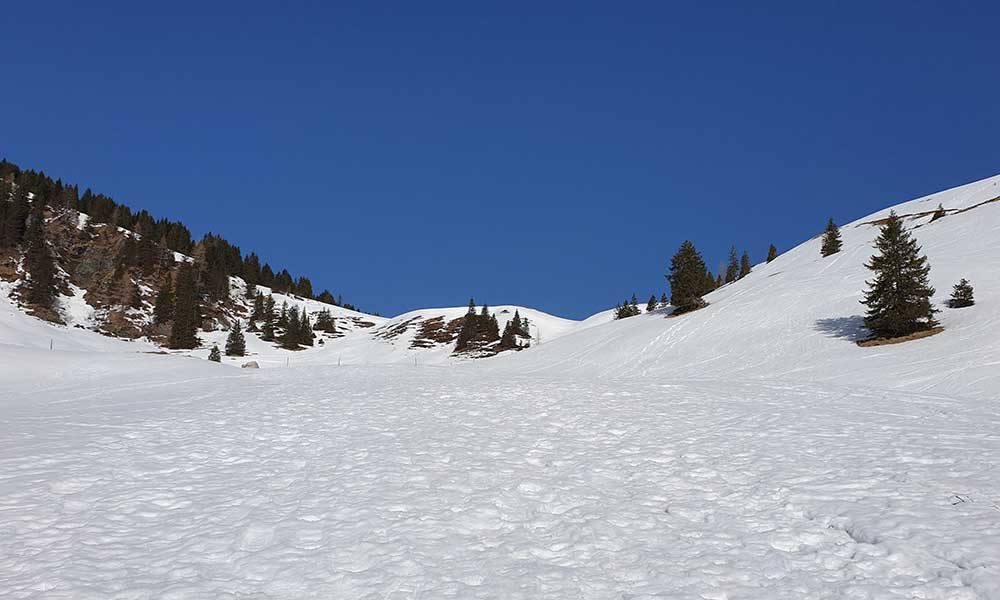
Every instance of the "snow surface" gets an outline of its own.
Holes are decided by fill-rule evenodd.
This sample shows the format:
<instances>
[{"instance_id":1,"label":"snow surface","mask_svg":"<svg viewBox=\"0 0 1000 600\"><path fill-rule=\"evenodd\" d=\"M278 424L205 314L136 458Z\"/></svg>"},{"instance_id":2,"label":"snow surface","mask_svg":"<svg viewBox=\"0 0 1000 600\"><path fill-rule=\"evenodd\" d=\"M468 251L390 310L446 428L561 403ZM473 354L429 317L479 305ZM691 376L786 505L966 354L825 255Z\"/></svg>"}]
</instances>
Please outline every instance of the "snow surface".
<instances>
[{"instance_id":1,"label":"snow surface","mask_svg":"<svg viewBox=\"0 0 1000 600\"><path fill-rule=\"evenodd\" d=\"M7 398L0 430L0 514L4 515L0 548L0 595L12 598L299 598L1000 598L1000 421L996 405L936 395L888 392L857 386L498 375L482 368L386 367L311 367L247 371L190 359L144 356L122 363L119 373Z\"/></svg>"},{"instance_id":2,"label":"snow surface","mask_svg":"<svg viewBox=\"0 0 1000 600\"><path fill-rule=\"evenodd\" d=\"M976 288L976 307L941 310L942 334L894 346L859 348L862 289L879 213L843 227L844 251L823 260L814 238L709 296L710 307L672 319L660 311L614 322L606 312L580 323L519 311L540 324L543 342L526 351L475 361L453 359L445 348L409 350L410 331L388 341L374 335L415 316L462 315L465 309L427 309L358 328L315 349L291 354L290 367L244 371L187 356L147 354L143 344L110 339L82 329L48 325L21 312L0 295L0 598L407 598L1000 599L1000 271L995 250L1000 239L1000 208L997 177L897 206L901 214L927 213L941 203L952 212L931 224L927 214L907 219L930 261L939 308L957 278L968 277ZM287 356L269 347L255 349L274 368Z\"/></svg>"}]
</instances>

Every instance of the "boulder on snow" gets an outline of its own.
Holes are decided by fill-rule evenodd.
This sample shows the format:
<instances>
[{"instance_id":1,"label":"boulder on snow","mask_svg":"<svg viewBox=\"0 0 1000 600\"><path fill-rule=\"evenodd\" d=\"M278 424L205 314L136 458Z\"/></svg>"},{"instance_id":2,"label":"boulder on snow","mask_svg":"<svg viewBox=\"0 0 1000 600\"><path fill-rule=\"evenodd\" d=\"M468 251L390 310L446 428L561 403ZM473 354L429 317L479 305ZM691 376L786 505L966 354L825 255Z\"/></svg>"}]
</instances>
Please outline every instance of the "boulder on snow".
<instances>
[{"instance_id":1,"label":"boulder on snow","mask_svg":"<svg viewBox=\"0 0 1000 600\"><path fill-rule=\"evenodd\" d=\"M251 361L241 364L241 368L244 368L259 369L259 364L255 361Z\"/></svg>"}]
</instances>

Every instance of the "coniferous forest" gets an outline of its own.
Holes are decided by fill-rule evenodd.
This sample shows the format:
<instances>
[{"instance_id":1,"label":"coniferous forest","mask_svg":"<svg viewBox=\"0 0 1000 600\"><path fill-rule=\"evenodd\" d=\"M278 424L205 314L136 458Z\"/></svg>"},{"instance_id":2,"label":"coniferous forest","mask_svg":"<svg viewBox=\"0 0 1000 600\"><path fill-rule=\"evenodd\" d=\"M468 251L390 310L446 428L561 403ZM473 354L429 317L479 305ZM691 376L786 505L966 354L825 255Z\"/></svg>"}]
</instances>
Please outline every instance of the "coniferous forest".
<instances>
[{"instance_id":1,"label":"coniferous forest","mask_svg":"<svg viewBox=\"0 0 1000 600\"><path fill-rule=\"evenodd\" d=\"M316 294L309 276L295 276L286 268L273 267L253 252L246 253L222 236L209 232L196 240L185 223L155 217L145 210L136 210L108 196L55 179L42 172L22 168L4 159L0 161L0 226L0 258L6 255L24 270L18 297L35 315L57 322L60 317L53 307L60 293L69 293L70 274L76 277L94 305L112 308L104 333L125 337L158 336L171 348L193 348L201 345L197 333L206 315L230 302L230 276L245 279L248 301L255 301L257 285L268 287L274 292L293 295L355 310L359 309L326 289ZM282 331L281 345L311 345L312 339L308 317L298 315L297 332ZM148 304L152 310L152 329L141 329L123 316ZM323 322L323 329L332 329L332 320ZM142 287L153 290L144 297Z\"/></svg>"},{"instance_id":2,"label":"coniferous forest","mask_svg":"<svg viewBox=\"0 0 1000 600\"><path fill-rule=\"evenodd\" d=\"M145 210L136 210L105 195L86 189L80 194L78 187L52 178L41 171L26 170L0 158L0 198L9 198L13 201L0 204L0 250L23 246L28 249L34 240L36 253L41 244L37 239L37 226L35 240L30 239L31 214L40 215L47 206L57 213L63 209L72 209L86 215L88 227L101 224L114 225L139 235L128 238L122 253L127 265L136 267L146 274L151 273L155 265L164 261L166 252L172 251L199 259L201 270L198 278L199 288L213 300L224 299L228 293L228 276L240 276L249 284L269 287L275 292L292 294L355 310L359 309L325 289L318 294L314 293L311 280L305 276L294 277L286 268L278 269L261 260L255 252L242 253L240 247L209 231L199 241L195 241L189 228L183 222L154 217ZM42 259L32 265L44 267Z\"/></svg>"}]
</instances>

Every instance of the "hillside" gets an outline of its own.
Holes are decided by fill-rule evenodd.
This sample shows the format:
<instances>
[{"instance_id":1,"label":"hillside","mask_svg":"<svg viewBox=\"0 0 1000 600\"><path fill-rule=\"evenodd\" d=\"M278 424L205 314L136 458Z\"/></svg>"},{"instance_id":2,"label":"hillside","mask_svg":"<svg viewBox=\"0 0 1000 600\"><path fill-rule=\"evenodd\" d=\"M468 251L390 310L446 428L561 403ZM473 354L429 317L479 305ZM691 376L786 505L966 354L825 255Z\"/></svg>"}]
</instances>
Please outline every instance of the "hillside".
<instances>
[{"instance_id":1,"label":"hillside","mask_svg":"<svg viewBox=\"0 0 1000 600\"><path fill-rule=\"evenodd\" d=\"M749 276L706 295L709 307L673 319L654 314L606 323L556 339L525 356L502 357L503 367L515 371L549 371L595 374L607 377L648 377L694 379L755 379L836 382L992 398L1000 389L1000 274L996 249L1000 241L1000 175L892 206L842 226L843 251L823 259L817 236L778 256L773 262L756 264ZM935 305L941 310L938 317L945 329L940 335L892 346L858 348L853 342L866 336L862 322L865 307L858 302L871 274L863 265L870 257L879 222L892 209L903 217L930 261ZM954 284L963 276L975 285L977 305L962 310L944 306ZM931 223L931 215L940 203L948 215Z\"/></svg>"},{"instance_id":2,"label":"hillside","mask_svg":"<svg viewBox=\"0 0 1000 600\"><path fill-rule=\"evenodd\" d=\"M531 351L497 357L501 368L520 372L557 369L613 376L663 376L687 378L792 378L813 381L844 381L928 391L947 390L978 395L996 387L1000 336L995 335L1000 316L995 309L1000 274L994 267L993 247L1000 234L1000 180L998 176L892 206L842 226L843 250L827 259L820 256L817 236L765 263L756 264L749 276L706 295L709 307L677 318L665 318L669 308L617 322L608 310L581 321L568 320L526 307L503 305L490 308L502 328L517 310L530 321ZM294 353L259 339L259 333L248 333L248 357L225 359L232 365L255 359L262 367L295 364L442 364L464 360L452 354L457 324L467 307L416 310L388 319L288 294L274 293L274 301L306 310L314 321L320 310L330 310L338 325L337 335L319 334L324 343ZM929 258L939 317L946 330L941 335L897 346L859 349L852 342L864 336L860 298L870 273L864 267L880 222L892 208L902 216ZM152 351L158 346L145 336L131 344L89 335L86 329L100 329L101 306L89 305L82 288L71 285L60 298L59 311L68 327L52 326L17 312L10 304L11 283L0 283L0 300L7 308L0 322L0 343L45 347L52 343L66 349ZM241 277L230 277L230 300L200 333L201 349L180 352L205 358L212 344L224 345L227 323L237 317L245 322L252 304L245 297L246 284ZM943 306L953 284L962 276L972 280L979 303L969 309L955 310ZM948 215L931 223L931 215L940 203ZM139 319L148 321L152 292ZM260 293L273 294L269 287L259 286ZM174 260L188 260L177 253Z\"/></svg>"},{"instance_id":3,"label":"hillside","mask_svg":"<svg viewBox=\"0 0 1000 600\"><path fill-rule=\"evenodd\" d=\"M895 206L929 256L943 333L897 345L861 348L860 295L881 211L842 227L843 250L823 259L815 237L708 296L708 307L671 318L669 307L615 322L609 310L577 323L521 307L492 307L502 325L514 309L530 322L532 348L478 361L454 354L446 331L468 308L423 309L386 320L282 293L274 298L313 313L331 309L342 329L303 351L286 351L248 335L251 358L272 369L240 369L203 360L207 347L165 356L151 342L114 339L86 329L91 309L69 296L62 302L74 325L54 325L20 311L0 292L0 425L1 595L16 598L58 597L471 598L673 598L789 600L820 598L1000 600L1000 412L999 271L993 250L1000 240L1000 176ZM959 276L973 280L977 305L947 310L942 302ZM243 279L232 277L229 315L248 312ZM224 330L201 331L205 343L221 342ZM950 212L930 223L938 202Z\"/></svg>"}]
</instances>

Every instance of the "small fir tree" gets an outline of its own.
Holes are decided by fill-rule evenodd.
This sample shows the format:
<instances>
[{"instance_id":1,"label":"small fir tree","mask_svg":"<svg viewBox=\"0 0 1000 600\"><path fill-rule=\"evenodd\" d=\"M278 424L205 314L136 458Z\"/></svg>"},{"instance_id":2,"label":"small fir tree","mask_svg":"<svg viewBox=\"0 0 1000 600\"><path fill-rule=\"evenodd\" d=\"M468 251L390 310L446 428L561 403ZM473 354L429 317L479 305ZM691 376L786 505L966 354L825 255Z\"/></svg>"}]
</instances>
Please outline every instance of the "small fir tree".
<instances>
[{"instance_id":1,"label":"small fir tree","mask_svg":"<svg viewBox=\"0 0 1000 600\"><path fill-rule=\"evenodd\" d=\"M953 291L949 300L949 307L954 308L961 308L971 306L975 304L973 293L973 287L967 279L963 278L954 286Z\"/></svg>"},{"instance_id":2,"label":"small fir tree","mask_svg":"<svg viewBox=\"0 0 1000 600\"><path fill-rule=\"evenodd\" d=\"M208 359L210 361L217 362L221 362L221 354L218 345L214 344L209 354Z\"/></svg>"},{"instance_id":3,"label":"small fir tree","mask_svg":"<svg viewBox=\"0 0 1000 600\"><path fill-rule=\"evenodd\" d=\"M168 276L164 284L160 289L155 299L153 315L154 324L162 324L168 322L173 319L174 303L172 284L172 279Z\"/></svg>"},{"instance_id":4,"label":"small fir tree","mask_svg":"<svg viewBox=\"0 0 1000 600\"><path fill-rule=\"evenodd\" d=\"M505 349L512 349L517 347L517 342L515 330L513 323L513 319L507 322L500 340L500 348Z\"/></svg>"},{"instance_id":5,"label":"small fir tree","mask_svg":"<svg viewBox=\"0 0 1000 600\"><path fill-rule=\"evenodd\" d=\"M646 312L651 312L657 309L657 302L655 294L651 294L646 306Z\"/></svg>"},{"instance_id":6,"label":"small fir tree","mask_svg":"<svg viewBox=\"0 0 1000 600\"><path fill-rule=\"evenodd\" d=\"M675 315L705 306L702 297L707 277L707 271L703 259L691 241L685 240L681 245L677 253L671 258L670 273L666 276L671 286L671 303L675 308Z\"/></svg>"},{"instance_id":7,"label":"small fir tree","mask_svg":"<svg viewBox=\"0 0 1000 600\"><path fill-rule=\"evenodd\" d=\"M728 261L725 273L724 283L728 284L736 280L739 275L739 265L735 246L731 246L729 253Z\"/></svg>"},{"instance_id":8,"label":"small fir tree","mask_svg":"<svg viewBox=\"0 0 1000 600\"><path fill-rule=\"evenodd\" d=\"M776 247L772 244L770 244L768 249L766 261L768 263L772 262L777 256L777 251Z\"/></svg>"},{"instance_id":9,"label":"small fir tree","mask_svg":"<svg viewBox=\"0 0 1000 600\"><path fill-rule=\"evenodd\" d=\"M257 292L253 300L253 304L251 316L251 320L261 320L263 316L264 306L264 300L263 295L259 292Z\"/></svg>"},{"instance_id":10,"label":"small fir tree","mask_svg":"<svg viewBox=\"0 0 1000 600\"><path fill-rule=\"evenodd\" d=\"M830 218L823 236L821 246L821 256L826 257L841 251L842 244L839 229L835 224L832 218Z\"/></svg>"},{"instance_id":11,"label":"small fir tree","mask_svg":"<svg viewBox=\"0 0 1000 600\"><path fill-rule=\"evenodd\" d=\"M331 334L336 332L335 320L329 310L324 307L317 315L315 326L315 330L323 331Z\"/></svg>"},{"instance_id":12,"label":"small fir tree","mask_svg":"<svg viewBox=\"0 0 1000 600\"><path fill-rule=\"evenodd\" d=\"M54 260L47 246L44 227L44 216L40 208L32 210L27 220L27 227L25 233L25 241L27 248L25 255L24 264L29 276L27 283L27 299L29 303L43 307L52 307L56 297L56 270Z\"/></svg>"},{"instance_id":13,"label":"small fir tree","mask_svg":"<svg viewBox=\"0 0 1000 600\"><path fill-rule=\"evenodd\" d=\"M747 251L744 251L741 257L739 274L738 275L738 279L741 279L749 274L750 274L752 267L748 255Z\"/></svg>"},{"instance_id":14,"label":"small fir tree","mask_svg":"<svg viewBox=\"0 0 1000 600\"><path fill-rule=\"evenodd\" d=\"M282 347L289 349L297 349L301 341L300 318L298 308L294 305L285 310L286 316L286 324L280 339Z\"/></svg>"},{"instance_id":15,"label":"small fir tree","mask_svg":"<svg viewBox=\"0 0 1000 600\"><path fill-rule=\"evenodd\" d=\"M920 248L911 234L904 229L902 220L892 211L875 242L875 247L879 252L865 266L875 273L875 278L871 281L862 301L868 307L865 326L878 337L890 338L903 336L937 326L933 315L936 311L929 300L935 291L928 283L929 266L926 257L920 255Z\"/></svg>"},{"instance_id":16,"label":"small fir tree","mask_svg":"<svg viewBox=\"0 0 1000 600\"><path fill-rule=\"evenodd\" d=\"M304 308L303 307L299 330L299 340L300 344L308 346L313 346L314 342L314 338L313 329L311 325L309 317Z\"/></svg>"},{"instance_id":17,"label":"small fir tree","mask_svg":"<svg viewBox=\"0 0 1000 600\"><path fill-rule=\"evenodd\" d=\"M275 307L275 302L272 295L269 293L263 301L263 311L260 317L262 321L261 330L261 339L265 341L273 341L275 338L275 317L274 313Z\"/></svg>"},{"instance_id":18,"label":"small fir tree","mask_svg":"<svg viewBox=\"0 0 1000 600\"><path fill-rule=\"evenodd\" d=\"M239 319L235 319L233 324L228 334L225 346L225 354L228 356L245 356L246 352L246 343Z\"/></svg>"},{"instance_id":19,"label":"small fir tree","mask_svg":"<svg viewBox=\"0 0 1000 600\"><path fill-rule=\"evenodd\" d=\"M474 298L470 298L468 310L464 318L456 340L456 351L461 351L465 350L476 336L478 332L478 326L479 322L475 310Z\"/></svg>"},{"instance_id":20,"label":"small fir tree","mask_svg":"<svg viewBox=\"0 0 1000 600\"><path fill-rule=\"evenodd\" d=\"M174 295L174 311L173 322L168 342L168 346L173 349L189 349L197 347L200 343L196 334L201 322L200 310L194 275L194 268L186 262L179 267L177 274Z\"/></svg>"}]
</instances>

